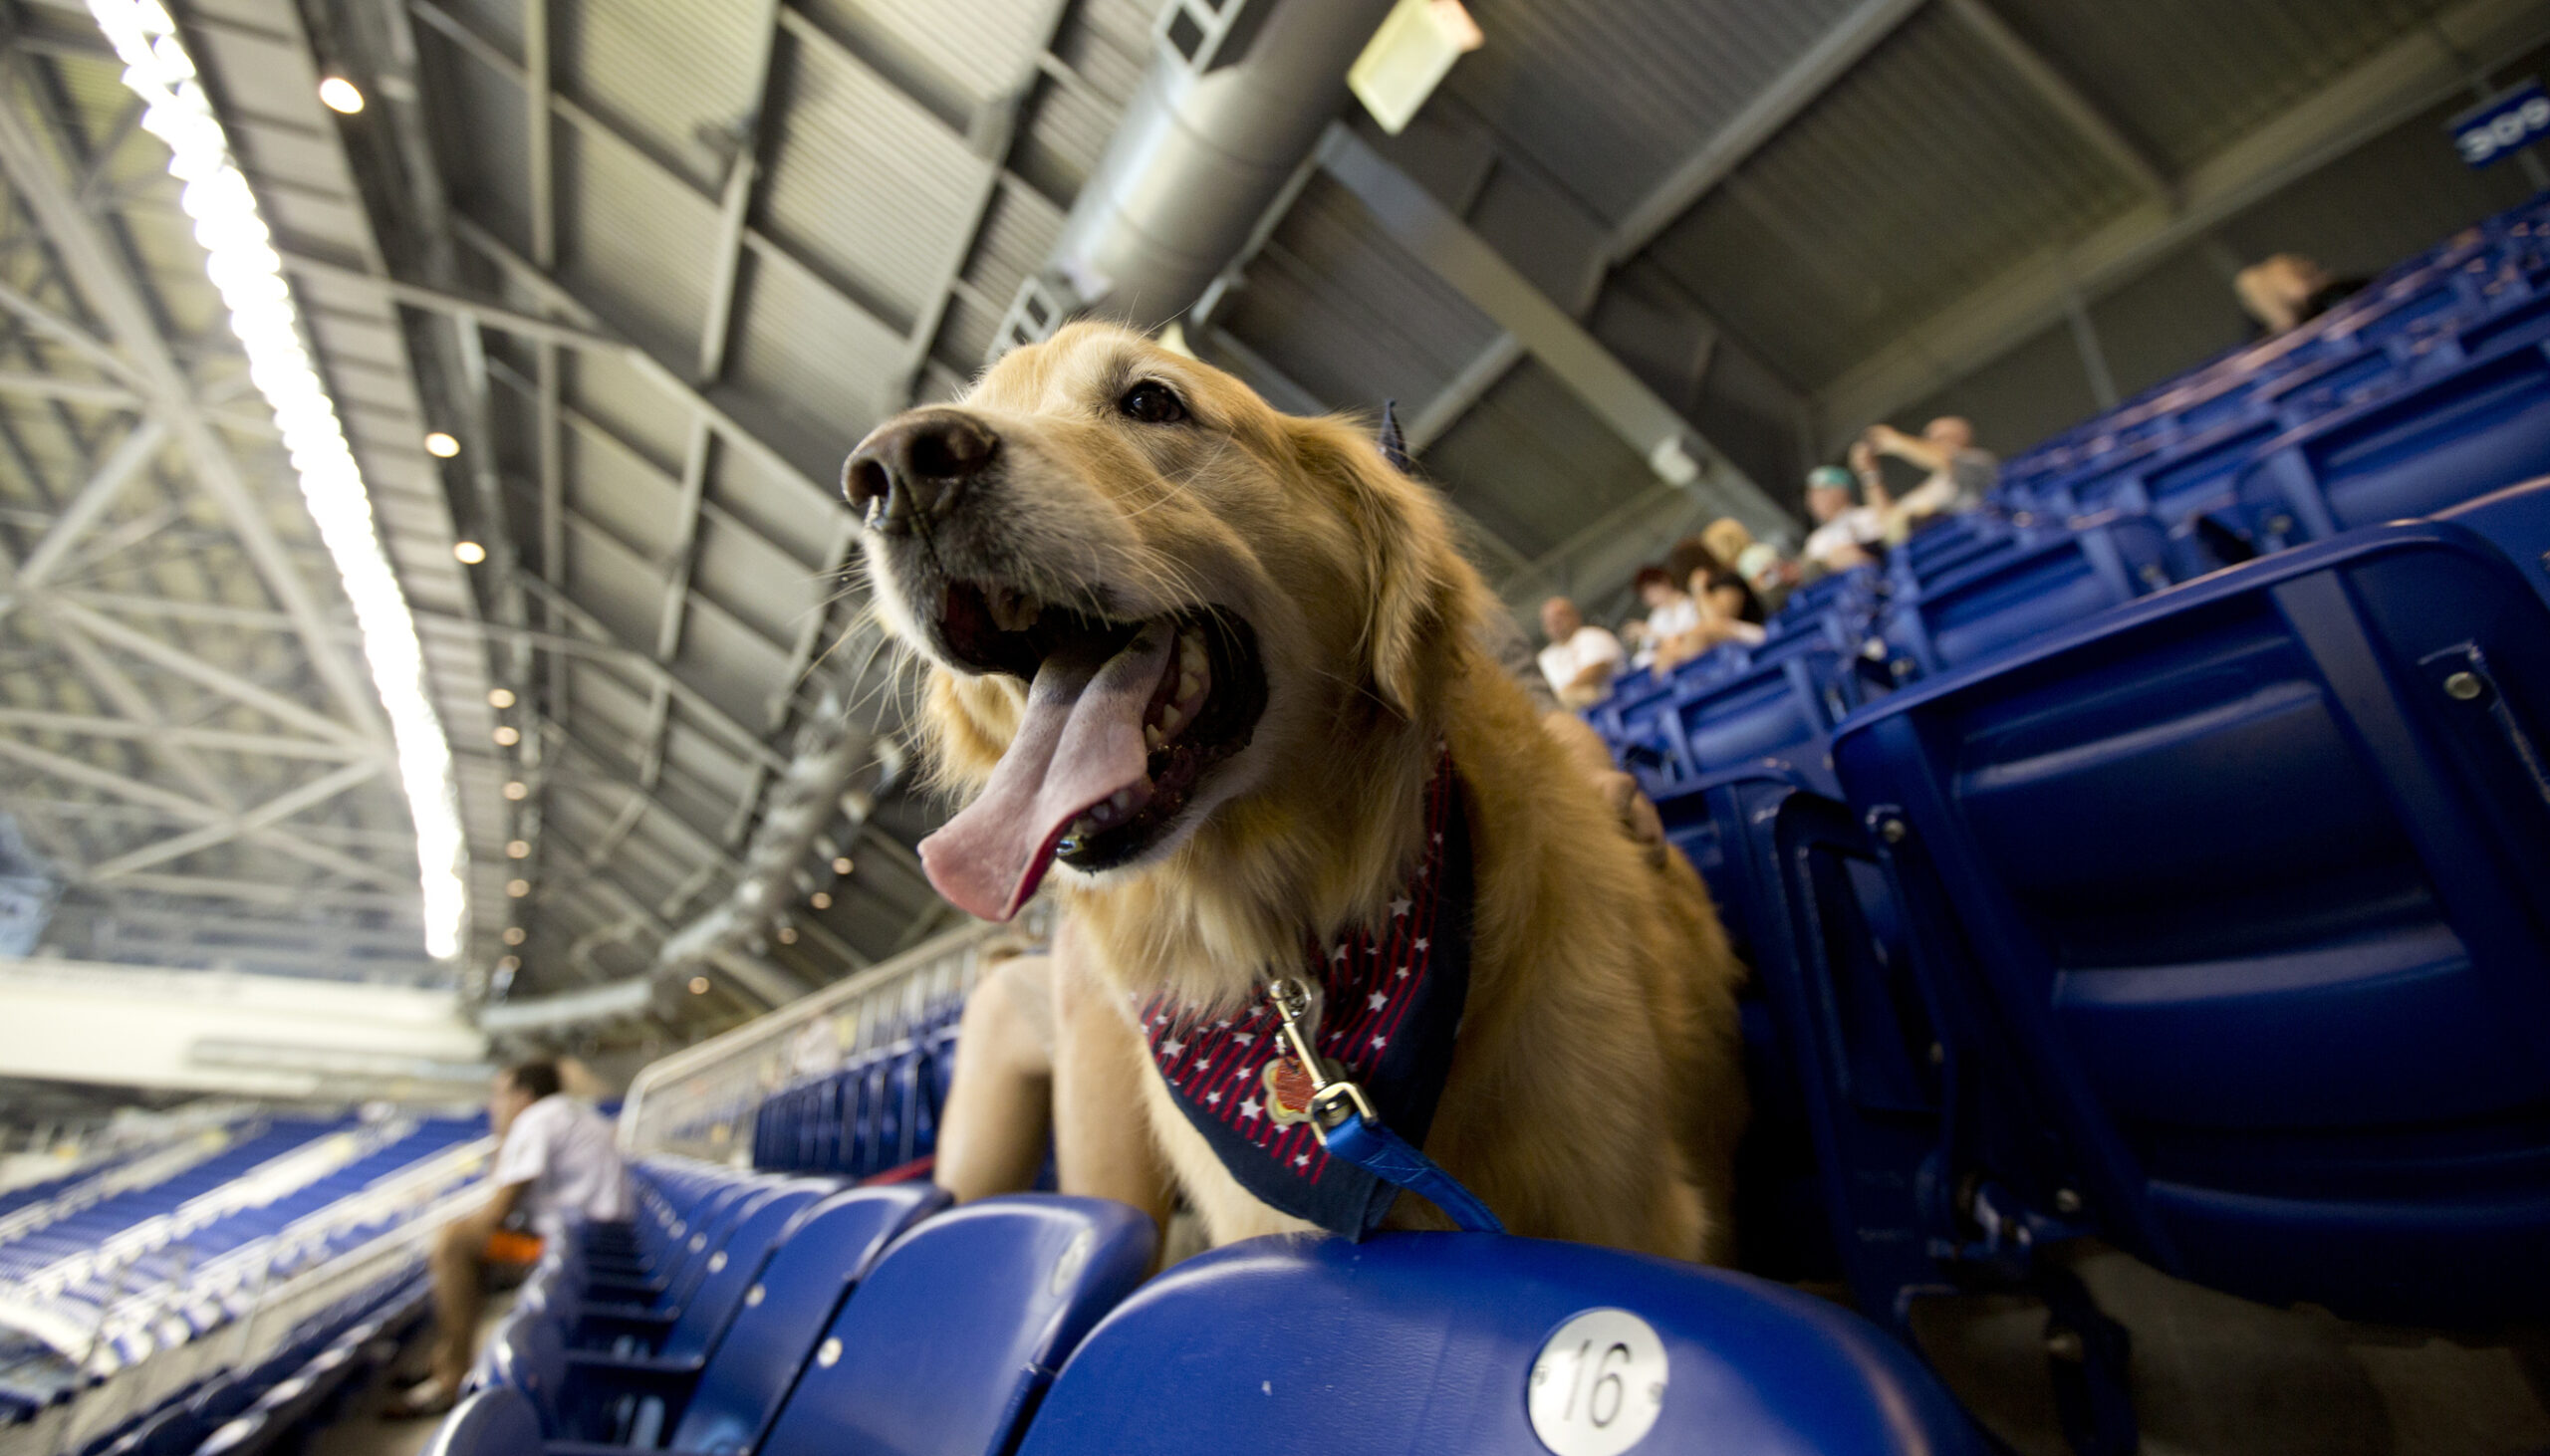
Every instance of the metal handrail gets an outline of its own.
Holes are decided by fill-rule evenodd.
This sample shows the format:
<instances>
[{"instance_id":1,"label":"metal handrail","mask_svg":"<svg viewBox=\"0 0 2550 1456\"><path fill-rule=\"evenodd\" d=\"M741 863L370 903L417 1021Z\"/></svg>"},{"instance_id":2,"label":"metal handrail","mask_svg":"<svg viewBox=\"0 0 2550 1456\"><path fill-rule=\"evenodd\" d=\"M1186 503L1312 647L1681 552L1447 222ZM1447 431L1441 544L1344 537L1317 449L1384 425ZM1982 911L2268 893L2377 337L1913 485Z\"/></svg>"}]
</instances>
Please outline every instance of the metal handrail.
<instances>
[{"instance_id":1,"label":"metal handrail","mask_svg":"<svg viewBox=\"0 0 2550 1456\"><path fill-rule=\"evenodd\" d=\"M651 1063L632 1082L617 1128L624 1154L678 1153L715 1161L739 1161L749 1156L752 1120L766 1095L798 1077L831 1070L897 1036L926 1010L969 993L980 972L980 949L994 939L1022 937L1040 942L1050 937L1054 908L1041 899L1009 926L976 922L945 932L866 971L720 1035Z\"/></svg>"}]
</instances>

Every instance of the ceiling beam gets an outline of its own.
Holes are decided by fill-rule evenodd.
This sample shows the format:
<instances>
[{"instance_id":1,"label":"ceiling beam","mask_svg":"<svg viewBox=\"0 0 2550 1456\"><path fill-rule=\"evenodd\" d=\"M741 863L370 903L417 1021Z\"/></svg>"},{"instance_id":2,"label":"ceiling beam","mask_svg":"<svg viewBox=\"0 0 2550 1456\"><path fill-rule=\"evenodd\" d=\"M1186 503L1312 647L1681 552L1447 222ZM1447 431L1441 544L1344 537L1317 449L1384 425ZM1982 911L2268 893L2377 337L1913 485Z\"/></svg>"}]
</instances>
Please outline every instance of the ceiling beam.
<instances>
[{"instance_id":1,"label":"ceiling beam","mask_svg":"<svg viewBox=\"0 0 2550 1456\"><path fill-rule=\"evenodd\" d=\"M308 733L383 750L377 740L367 740L343 723L317 713L234 672L208 663L173 645L58 596L47 599L47 610L66 616L84 632ZM318 632L300 631L304 640L327 640L325 623Z\"/></svg>"},{"instance_id":2,"label":"ceiling beam","mask_svg":"<svg viewBox=\"0 0 2550 1456\"><path fill-rule=\"evenodd\" d=\"M286 759L347 762L374 758L376 751L369 746L165 723L146 723L128 718L0 706L0 729L54 732L77 736L123 740L161 739L190 747Z\"/></svg>"},{"instance_id":3,"label":"ceiling beam","mask_svg":"<svg viewBox=\"0 0 2550 1456\"><path fill-rule=\"evenodd\" d=\"M42 588L80 538L92 529L120 497L128 484L150 464L168 438L164 424L152 417L137 422L115 451L96 467L88 482L61 511L50 530L16 570L16 591Z\"/></svg>"},{"instance_id":4,"label":"ceiling beam","mask_svg":"<svg viewBox=\"0 0 2550 1456\"><path fill-rule=\"evenodd\" d=\"M2469 57L2516 56L2550 41L2550 13L2531 0L2463 0L2350 69L2178 177L2176 207L2155 198L2082 238L2050 245L1884 346L1819 393L1816 412L1825 447L1834 450L1871 423L1968 374L2065 318L2067 289L2091 301L2122 286L2216 225L2425 111L2461 95L2470 84Z\"/></svg>"},{"instance_id":5,"label":"ceiling beam","mask_svg":"<svg viewBox=\"0 0 2550 1456\"><path fill-rule=\"evenodd\" d=\"M279 252L286 270L302 277L364 289L407 306L471 322L539 344L554 345L624 358L638 352L634 345L610 336L550 319L534 316L452 290L386 277L300 252Z\"/></svg>"},{"instance_id":6,"label":"ceiling beam","mask_svg":"<svg viewBox=\"0 0 2550 1456\"><path fill-rule=\"evenodd\" d=\"M553 80L548 89L550 114L573 124L581 134L609 143L669 182L714 207L718 199L649 145L560 93ZM833 294L847 307L864 315L883 331L901 337L908 328L873 299L864 298L825 269L748 224L742 236L755 253L800 275L804 280ZM410 11L475 59L528 91L531 82L522 64L450 12L429 0L406 0Z\"/></svg>"},{"instance_id":7,"label":"ceiling beam","mask_svg":"<svg viewBox=\"0 0 2550 1456\"><path fill-rule=\"evenodd\" d=\"M134 803L157 809L190 825L222 824L230 812L96 766L0 736L0 757L12 758L69 783L74 783ZM260 845L337 872L357 875L395 892L411 889L414 876L392 874L343 849L328 850L305 845L288 833L260 828L246 836Z\"/></svg>"},{"instance_id":8,"label":"ceiling beam","mask_svg":"<svg viewBox=\"0 0 2550 1456\"><path fill-rule=\"evenodd\" d=\"M309 660L323 684L363 732L385 743L388 731L377 693L325 629L318 600L265 515L266 506L193 396L189 376L165 339L129 261L112 246L55 170L53 152L72 160L58 136L51 145L39 138L25 109L0 106L0 163L89 306L107 323L109 335L133 363L152 412L164 422L201 487L220 507L270 591L296 622ZM14 93L41 103L40 90L20 81Z\"/></svg>"},{"instance_id":9,"label":"ceiling beam","mask_svg":"<svg viewBox=\"0 0 2550 1456\"><path fill-rule=\"evenodd\" d=\"M84 877L93 882L111 881L126 873L162 863L207 848L254 834L377 778L384 767L378 759L349 764L299 786L223 822L206 826L90 865Z\"/></svg>"},{"instance_id":10,"label":"ceiling beam","mask_svg":"<svg viewBox=\"0 0 2550 1456\"><path fill-rule=\"evenodd\" d=\"M2149 196L2168 201L2173 188L2159 160L2138 142L2059 68L2018 33L1986 0L1942 0L1943 7L1991 50L2050 109Z\"/></svg>"},{"instance_id":11,"label":"ceiling beam","mask_svg":"<svg viewBox=\"0 0 2550 1456\"><path fill-rule=\"evenodd\" d=\"M132 391L117 385L13 371L0 371L0 394L55 399L67 402L125 409L139 409L142 404L141 397Z\"/></svg>"},{"instance_id":12,"label":"ceiling beam","mask_svg":"<svg viewBox=\"0 0 2550 1456\"><path fill-rule=\"evenodd\" d=\"M1607 272L1627 262L1782 130L1912 15L1924 0L1863 0L1860 5L1829 28L1813 45L1676 166L1616 225L1587 295L1578 301L1580 315Z\"/></svg>"},{"instance_id":13,"label":"ceiling beam","mask_svg":"<svg viewBox=\"0 0 2550 1456\"><path fill-rule=\"evenodd\" d=\"M686 379L684 373L640 347L623 340L627 356L640 373L685 405L705 416L720 436L805 493L810 504L848 513L837 486L822 484L780 450L737 420ZM454 216L455 233L547 305L565 313L586 328L620 338L615 331L606 331L599 316L576 292L508 247L491 233L466 217Z\"/></svg>"},{"instance_id":14,"label":"ceiling beam","mask_svg":"<svg viewBox=\"0 0 2550 1456\"><path fill-rule=\"evenodd\" d=\"M1325 169L1364 203L1367 211L1390 236L1508 333L1665 481L1688 489L1766 537L1795 527L1787 512L1712 447L1694 427L1596 340L1569 312L1553 301L1431 195L1342 124L1331 123L1318 151Z\"/></svg>"},{"instance_id":15,"label":"ceiling beam","mask_svg":"<svg viewBox=\"0 0 2550 1456\"><path fill-rule=\"evenodd\" d=\"M135 871L118 876L116 888L181 897L203 898L294 908L342 909L388 915L404 920L420 919L420 907L416 896L206 876Z\"/></svg>"},{"instance_id":16,"label":"ceiling beam","mask_svg":"<svg viewBox=\"0 0 2550 1456\"><path fill-rule=\"evenodd\" d=\"M957 232L953 245L939 272L941 279L908 334L896 403L913 403L921 389L924 369L949 306L958 294L967 264L972 257L1002 185L1026 186L1009 171L1025 112L1037 84L1040 67L1023 74L1015 91L993 104L990 132L972 147L986 164L967 209L968 224ZM1049 57L1074 0L1049 0L1037 27L1039 62Z\"/></svg>"}]
</instances>

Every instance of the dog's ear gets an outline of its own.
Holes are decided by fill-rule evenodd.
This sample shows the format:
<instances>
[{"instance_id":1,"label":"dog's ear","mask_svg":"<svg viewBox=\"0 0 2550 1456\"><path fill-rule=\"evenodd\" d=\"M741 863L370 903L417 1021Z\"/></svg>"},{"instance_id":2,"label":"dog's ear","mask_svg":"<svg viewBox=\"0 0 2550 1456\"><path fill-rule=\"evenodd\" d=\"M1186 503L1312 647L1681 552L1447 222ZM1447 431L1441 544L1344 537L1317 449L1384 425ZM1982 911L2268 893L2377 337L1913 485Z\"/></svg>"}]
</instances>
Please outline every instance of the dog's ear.
<instances>
[{"instance_id":1,"label":"dog's ear","mask_svg":"<svg viewBox=\"0 0 2550 1456\"><path fill-rule=\"evenodd\" d=\"M1392 713L1409 719L1440 690L1436 677L1451 658L1440 646L1466 619L1466 594L1475 578L1454 547L1447 515L1425 487L1389 465L1371 434L1350 420L1324 419L1292 420L1295 449L1305 467L1337 490L1363 564L1364 629L1358 659L1371 690Z\"/></svg>"}]
</instances>

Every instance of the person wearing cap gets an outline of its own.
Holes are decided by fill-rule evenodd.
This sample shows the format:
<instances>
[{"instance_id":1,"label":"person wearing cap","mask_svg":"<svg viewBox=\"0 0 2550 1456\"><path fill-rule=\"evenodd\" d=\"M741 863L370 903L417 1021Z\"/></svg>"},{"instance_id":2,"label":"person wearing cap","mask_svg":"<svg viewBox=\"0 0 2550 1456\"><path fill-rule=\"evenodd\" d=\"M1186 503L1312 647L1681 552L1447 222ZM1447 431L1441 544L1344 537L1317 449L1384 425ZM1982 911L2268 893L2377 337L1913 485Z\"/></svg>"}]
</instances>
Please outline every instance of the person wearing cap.
<instances>
[{"instance_id":1,"label":"person wearing cap","mask_svg":"<svg viewBox=\"0 0 2550 1456\"><path fill-rule=\"evenodd\" d=\"M1807 477L1805 505L1817 525L1806 541L1801 556L1808 567L1826 573L1850 569L1874 560L1868 548L1886 536L1888 511L1893 503L1873 469L1865 479L1870 498L1866 503L1854 504L1852 472L1834 465L1817 466Z\"/></svg>"}]
</instances>

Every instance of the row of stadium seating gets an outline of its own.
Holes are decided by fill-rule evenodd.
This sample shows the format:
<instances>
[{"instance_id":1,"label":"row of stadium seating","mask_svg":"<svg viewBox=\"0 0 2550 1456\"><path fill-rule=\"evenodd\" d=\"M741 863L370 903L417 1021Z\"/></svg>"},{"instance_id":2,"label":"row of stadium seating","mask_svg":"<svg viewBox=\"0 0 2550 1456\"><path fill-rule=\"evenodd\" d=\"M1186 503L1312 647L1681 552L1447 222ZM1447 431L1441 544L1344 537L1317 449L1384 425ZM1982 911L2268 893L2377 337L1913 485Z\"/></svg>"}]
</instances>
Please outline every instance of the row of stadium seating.
<instances>
[{"instance_id":1,"label":"row of stadium seating","mask_svg":"<svg viewBox=\"0 0 2550 1456\"><path fill-rule=\"evenodd\" d=\"M2550 469L2550 203L2510 211L2400 270L2300 331L2206 365L2011 463L1987 507L1914 535L1881 571L1849 573L1798 593L1757 647L1724 646L1664 675L1629 674L1594 714L1595 725L1656 781L1688 781L1826 737L1839 719L1896 685L1989 658L2073 621L2236 563L2371 523L2423 517ZM1818 751L1790 751L1821 790L1835 789Z\"/></svg>"},{"instance_id":2,"label":"row of stadium seating","mask_svg":"<svg viewBox=\"0 0 2550 1456\"><path fill-rule=\"evenodd\" d=\"M1244 1242L1186 1262L1148 1284L1154 1230L1134 1210L1106 1201L1027 1193L950 1208L928 1184L864 1187L652 1161L634 1231L600 1231L552 1250L482 1364L477 1390L435 1432L430 1456L592 1456L633 1449L808 1456L877 1452L1049 1456L1388 1449L1415 1453L1542 1450L1621 1452L1654 1434L1652 1449L1981 1452L1982 1441L1933 1379L1899 1347L1845 1310L1748 1276L1610 1251L1494 1235L1384 1234L1360 1243L1280 1237Z\"/></svg>"},{"instance_id":3,"label":"row of stadium seating","mask_svg":"<svg viewBox=\"0 0 2550 1456\"><path fill-rule=\"evenodd\" d=\"M938 1118L953 1072L953 1052L962 1000L952 998L918 1013L899 1034L850 1059L841 1068L799 1080L766 1097L754 1117L753 1165L764 1170L836 1174L863 1179L910 1165L934 1152Z\"/></svg>"},{"instance_id":4,"label":"row of stadium seating","mask_svg":"<svg viewBox=\"0 0 2550 1456\"><path fill-rule=\"evenodd\" d=\"M7 1272L0 1289L22 1334L0 1350L0 1427L67 1412L108 1377L195 1344L217 1330L248 1328L267 1299L297 1276L381 1239L467 1172L447 1164L486 1129L473 1118L384 1120L281 1118L200 1133L206 1149L166 1167L166 1176L92 1200L87 1179L54 1191L68 1211L55 1218L29 1217L31 1231L0 1248ZM43 1205L30 1202L19 1213L39 1216ZM252 1400L269 1380L245 1389Z\"/></svg>"},{"instance_id":5,"label":"row of stadium seating","mask_svg":"<svg viewBox=\"0 0 2550 1456\"><path fill-rule=\"evenodd\" d=\"M1788 607L1763 645L1625 686L1589 715L1655 795L1672 836L1697 861L1758 976L1753 1050L1764 1121L1788 1117L1817 1153L1807 1192L1749 1191L1824 1207L1830 1248L1788 1254L1846 1276L1866 1312L1908 1334L1912 1297L1949 1288L2034 1283L2097 1366L2104 1325L2044 1254L2086 1236L2121 1246L2164 1272L2277 1306L2307 1303L2353 1318L2485 1333L2550 1308L2550 400L2543 210L2514 212L2407 267L2300 335L2232 357L2021 458L1988 508L1913 536L1885 566L1819 582ZM2066 1420L2104 1418L2077 1390Z\"/></svg>"},{"instance_id":6,"label":"row of stadium seating","mask_svg":"<svg viewBox=\"0 0 2550 1456\"><path fill-rule=\"evenodd\" d=\"M296 1326L278 1349L251 1367L212 1376L84 1445L83 1456L259 1456L291 1446L306 1431L337 1419L347 1398L393 1361L405 1341L420 1333L430 1312L430 1285L419 1264L414 1263Z\"/></svg>"}]
</instances>

